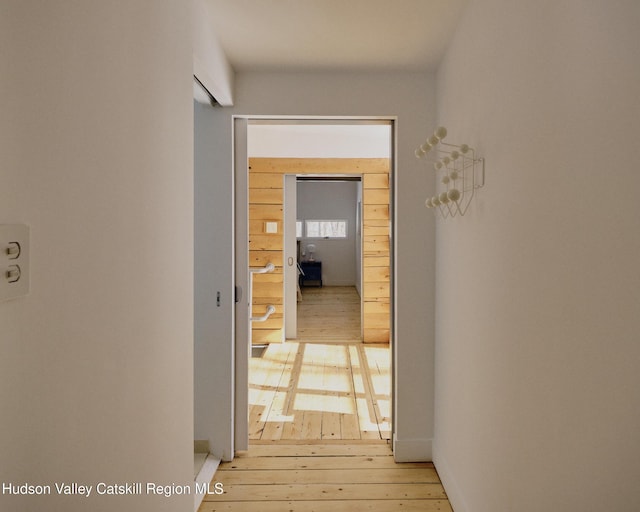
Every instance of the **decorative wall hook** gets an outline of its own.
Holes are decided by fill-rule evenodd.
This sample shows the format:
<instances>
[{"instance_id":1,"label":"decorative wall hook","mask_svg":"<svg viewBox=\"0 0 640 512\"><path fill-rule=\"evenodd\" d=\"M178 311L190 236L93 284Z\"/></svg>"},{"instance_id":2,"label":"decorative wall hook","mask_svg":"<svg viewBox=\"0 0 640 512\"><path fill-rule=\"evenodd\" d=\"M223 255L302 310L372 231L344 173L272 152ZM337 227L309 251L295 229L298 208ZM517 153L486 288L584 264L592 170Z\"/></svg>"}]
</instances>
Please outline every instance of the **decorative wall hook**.
<instances>
[{"instance_id":1,"label":"decorative wall hook","mask_svg":"<svg viewBox=\"0 0 640 512\"><path fill-rule=\"evenodd\" d=\"M477 189L484 186L484 158L477 157L474 149L466 144L457 145L442 141L447 135L446 127L441 127L436 128L433 135L415 150L415 156L433 164L436 175L436 195L426 199L425 204L427 208L433 209L436 214L440 213L443 218L452 217L465 214ZM425 158L431 153L432 159Z\"/></svg>"}]
</instances>

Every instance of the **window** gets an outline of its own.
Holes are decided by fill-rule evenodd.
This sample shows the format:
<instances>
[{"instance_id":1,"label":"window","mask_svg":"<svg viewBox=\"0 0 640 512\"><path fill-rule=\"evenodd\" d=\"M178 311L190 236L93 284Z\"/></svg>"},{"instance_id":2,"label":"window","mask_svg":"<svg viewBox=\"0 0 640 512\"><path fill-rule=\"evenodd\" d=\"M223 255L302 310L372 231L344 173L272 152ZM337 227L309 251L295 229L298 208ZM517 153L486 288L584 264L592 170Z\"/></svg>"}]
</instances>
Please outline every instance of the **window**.
<instances>
[{"instance_id":1,"label":"window","mask_svg":"<svg viewBox=\"0 0 640 512\"><path fill-rule=\"evenodd\" d=\"M301 237L302 239L302 225L303 225L301 220L297 220L296 223L296 238L300 239Z\"/></svg>"},{"instance_id":2,"label":"window","mask_svg":"<svg viewBox=\"0 0 640 512\"><path fill-rule=\"evenodd\" d=\"M347 220L305 220L305 236L308 238L347 238Z\"/></svg>"}]
</instances>

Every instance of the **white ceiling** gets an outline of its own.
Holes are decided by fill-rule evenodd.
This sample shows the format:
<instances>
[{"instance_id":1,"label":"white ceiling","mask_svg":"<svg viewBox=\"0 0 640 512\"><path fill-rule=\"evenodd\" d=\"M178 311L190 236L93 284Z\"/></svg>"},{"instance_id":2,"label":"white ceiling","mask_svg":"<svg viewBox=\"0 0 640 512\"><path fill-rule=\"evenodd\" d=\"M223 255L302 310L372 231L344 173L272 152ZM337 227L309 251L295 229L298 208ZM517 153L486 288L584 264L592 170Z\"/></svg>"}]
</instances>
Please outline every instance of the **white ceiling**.
<instances>
[{"instance_id":1,"label":"white ceiling","mask_svg":"<svg viewBox=\"0 0 640 512\"><path fill-rule=\"evenodd\" d=\"M213 28L233 68L237 71L260 70L295 71L344 70L359 71L428 71L436 68L454 32L467 0L206 0L210 11Z\"/></svg>"}]
</instances>

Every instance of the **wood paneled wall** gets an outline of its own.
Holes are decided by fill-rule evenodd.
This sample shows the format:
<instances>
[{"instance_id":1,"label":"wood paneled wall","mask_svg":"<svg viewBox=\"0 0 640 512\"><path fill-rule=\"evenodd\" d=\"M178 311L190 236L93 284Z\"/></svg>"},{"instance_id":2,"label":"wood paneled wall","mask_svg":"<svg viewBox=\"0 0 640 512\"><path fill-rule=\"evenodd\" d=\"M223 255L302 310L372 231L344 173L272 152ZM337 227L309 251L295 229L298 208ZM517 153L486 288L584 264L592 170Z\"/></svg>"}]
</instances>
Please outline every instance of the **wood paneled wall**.
<instances>
[{"instance_id":1,"label":"wood paneled wall","mask_svg":"<svg viewBox=\"0 0 640 512\"><path fill-rule=\"evenodd\" d=\"M257 316L265 313L268 304L274 304L276 311L267 322L253 324L252 343L282 342L284 338L283 309L284 286L283 273L284 246L283 187L285 174L338 174L361 175L363 180L362 220L363 226L363 342L390 342L390 160L385 158L249 158L249 266L260 267L272 262L276 268L273 273L255 275L253 285L253 315ZM265 234L265 223L269 221L278 223L277 234Z\"/></svg>"}]
</instances>

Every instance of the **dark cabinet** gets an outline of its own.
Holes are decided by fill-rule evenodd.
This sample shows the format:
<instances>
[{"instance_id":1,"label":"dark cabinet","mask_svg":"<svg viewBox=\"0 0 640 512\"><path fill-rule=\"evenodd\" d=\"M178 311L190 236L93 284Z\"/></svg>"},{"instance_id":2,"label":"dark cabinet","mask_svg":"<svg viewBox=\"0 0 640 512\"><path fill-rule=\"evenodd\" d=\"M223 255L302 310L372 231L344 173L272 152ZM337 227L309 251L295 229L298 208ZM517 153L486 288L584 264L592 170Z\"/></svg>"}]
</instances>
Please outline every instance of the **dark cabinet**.
<instances>
[{"instance_id":1,"label":"dark cabinet","mask_svg":"<svg viewBox=\"0 0 640 512\"><path fill-rule=\"evenodd\" d=\"M300 263L301 273L299 277L299 282L300 286L307 286L311 283L320 287L322 287L322 263L319 261L307 261Z\"/></svg>"}]
</instances>

